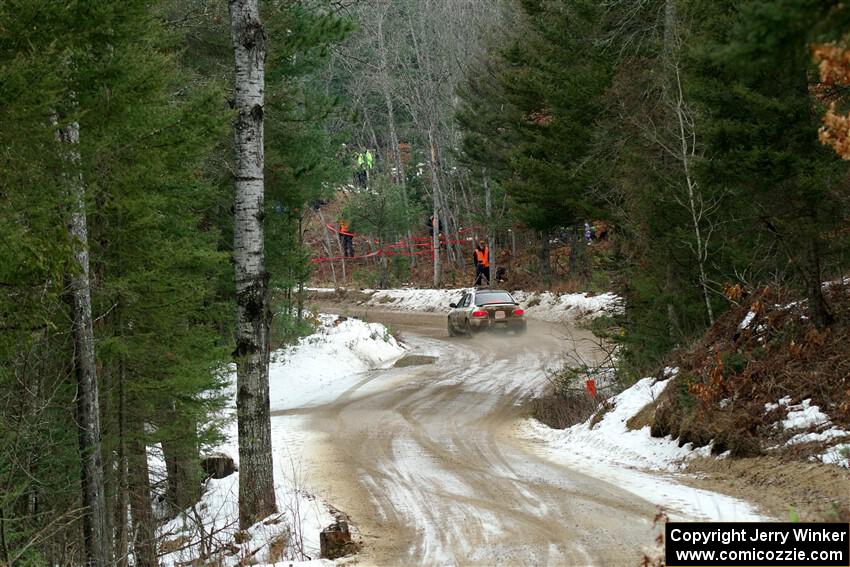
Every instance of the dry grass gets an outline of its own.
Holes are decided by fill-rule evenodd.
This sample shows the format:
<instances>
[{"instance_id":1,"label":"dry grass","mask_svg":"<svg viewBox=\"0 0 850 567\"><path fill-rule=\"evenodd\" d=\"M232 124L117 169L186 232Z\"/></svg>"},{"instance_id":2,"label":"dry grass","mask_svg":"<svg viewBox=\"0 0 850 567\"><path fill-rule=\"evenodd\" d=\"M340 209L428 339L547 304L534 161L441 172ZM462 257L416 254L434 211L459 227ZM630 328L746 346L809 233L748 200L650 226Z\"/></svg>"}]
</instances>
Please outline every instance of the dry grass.
<instances>
[{"instance_id":1,"label":"dry grass","mask_svg":"<svg viewBox=\"0 0 850 567\"><path fill-rule=\"evenodd\" d=\"M641 410L630 418L626 423L627 428L630 430L639 430L647 426L651 426L655 417L655 412L657 404L657 400L653 400L653 401L644 406Z\"/></svg>"},{"instance_id":2,"label":"dry grass","mask_svg":"<svg viewBox=\"0 0 850 567\"><path fill-rule=\"evenodd\" d=\"M610 400L605 400L594 414L590 421L590 429L594 428L604 417L607 413L611 411L614 407Z\"/></svg>"},{"instance_id":3,"label":"dry grass","mask_svg":"<svg viewBox=\"0 0 850 567\"><path fill-rule=\"evenodd\" d=\"M558 429L564 429L585 421L595 413L599 404L597 400L582 392L571 393L564 395L553 393L546 394L534 399L530 403L531 414L539 421L550 427Z\"/></svg>"},{"instance_id":4,"label":"dry grass","mask_svg":"<svg viewBox=\"0 0 850 567\"><path fill-rule=\"evenodd\" d=\"M283 533L270 541L268 545L267 562L271 563L275 563L286 559L286 553L291 544L290 533Z\"/></svg>"}]
</instances>

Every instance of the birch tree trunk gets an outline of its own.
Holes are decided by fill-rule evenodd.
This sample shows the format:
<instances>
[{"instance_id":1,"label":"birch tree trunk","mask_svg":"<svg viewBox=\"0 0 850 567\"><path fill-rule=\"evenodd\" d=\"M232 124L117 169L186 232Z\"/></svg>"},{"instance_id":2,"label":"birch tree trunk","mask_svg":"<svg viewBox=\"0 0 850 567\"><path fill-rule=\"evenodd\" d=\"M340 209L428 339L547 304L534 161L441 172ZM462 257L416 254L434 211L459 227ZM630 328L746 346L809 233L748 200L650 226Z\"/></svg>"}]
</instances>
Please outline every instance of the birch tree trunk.
<instances>
[{"instance_id":1,"label":"birch tree trunk","mask_svg":"<svg viewBox=\"0 0 850 567\"><path fill-rule=\"evenodd\" d=\"M83 503L86 511L83 517L84 542L87 565L104 566L110 562L111 543L107 529L105 489L102 455L97 376L92 322L85 189L80 169L79 126L75 121L57 130L57 139L62 146L61 150L68 169L65 178L67 183L70 201L70 213L67 229L74 251L75 271L67 276L69 297L72 314L72 330L74 349L74 366L77 383L77 418L79 429L79 445L81 457L81 479ZM58 124L58 117L54 117L54 124Z\"/></svg>"},{"instance_id":2,"label":"birch tree trunk","mask_svg":"<svg viewBox=\"0 0 850 567\"><path fill-rule=\"evenodd\" d=\"M400 153L400 142L398 137L395 119L395 111L391 89L391 79L388 69L387 49L385 43L385 37L383 29L383 23L386 16L386 11L382 11L376 18L379 60L380 64L380 77L379 81L385 104L387 116L387 121L391 148L395 170L395 179L401 189L406 213L408 212L409 206L404 167ZM417 258L413 244L412 232L409 228L406 232L407 240L407 250L409 254L411 267L415 267Z\"/></svg>"},{"instance_id":3,"label":"birch tree trunk","mask_svg":"<svg viewBox=\"0 0 850 567\"><path fill-rule=\"evenodd\" d=\"M686 199L675 197L677 201L687 209L690 215L695 242L695 247L691 247L698 265L699 275L707 317L710 325L714 324L714 314L710 299L707 275L705 267L709 256L709 240L711 231L703 228L708 208L702 198L692 171L692 163L696 155L696 133L691 112L685 99L682 85L679 58L680 45L677 27L678 21L675 0L666 0L664 32L665 52L664 58L669 74L666 97L676 119L675 134L680 147L673 149L681 164L685 180Z\"/></svg>"},{"instance_id":4,"label":"birch tree trunk","mask_svg":"<svg viewBox=\"0 0 850 567\"><path fill-rule=\"evenodd\" d=\"M388 70L388 63L383 31L383 16L377 20L377 28L379 47L379 53L381 68L381 75L380 82L386 108L390 141L394 163L396 170L396 178L399 185L405 186L405 178L402 160L400 154L399 141L395 122L394 111L394 106L390 86L390 78Z\"/></svg>"},{"instance_id":5,"label":"birch tree trunk","mask_svg":"<svg viewBox=\"0 0 850 567\"><path fill-rule=\"evenodd\" d=\"M433 284L436 289L440 286L441 276L441 272L440 225L440 186L439 175L437 169L438 166L434 135L432 126L428 132L430 151L430 165L432 185L433 205L433 235L432 240L434 252L433 255L434 260L433 265Z\"/></svg>"},{"instance_id":6,"label":"birch tree trunk","mask_svg":"<svg viewBox=\"0 0 850 567\"><path fill-rule=\"evenodd\" d=\"M237 313L236 325L237 407L240 471L239 502L240 527L244 529L276 511L270 429L268 369L269 359L269 331L271 319L268 296L268 275L264 267L263 207L264 201L264 133L263 129L264 93L265 31L259 19L258 0L229 0L229 7L235 63L235 108L238 113L234 123L235 155L234 255Z\"/></svg>"}]
</instances>

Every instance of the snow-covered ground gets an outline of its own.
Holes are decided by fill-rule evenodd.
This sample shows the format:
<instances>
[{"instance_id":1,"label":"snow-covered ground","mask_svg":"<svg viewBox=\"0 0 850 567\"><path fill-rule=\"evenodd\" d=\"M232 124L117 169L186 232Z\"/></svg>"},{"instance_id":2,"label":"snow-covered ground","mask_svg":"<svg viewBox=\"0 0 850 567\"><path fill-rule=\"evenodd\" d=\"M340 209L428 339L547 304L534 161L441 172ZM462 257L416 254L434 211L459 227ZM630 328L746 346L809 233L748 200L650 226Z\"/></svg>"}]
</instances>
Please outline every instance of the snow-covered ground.
<instances>
[{"instance_id":1,"label":"snow-covered ground","mask_svg":"<svg viewBox=\"0 0 850 567\"><path fill-rule=\"evenodd\" d=\"M361 379L361 372L390 365L406 352L404 347L396 341L383 325L352 319L341 320L335 315L320 315L321 326L314 334L301 339L297 345L273 353L270 369L270 399L272 412L318 404L334 398ZM279 561L275 565L334 564L326 560L308 560L319 557L319 531L335 521L327 505L309 493L309 478L305 478L298 459L302 446L310 442L298 415L273 415L271 419L275 485L279 516L249 529L243 541L221 557L222 566ZM187 510L160 528L159 533L165 549L175 549L159 558L164 567L174 566L199 557L203 538L206 546L219 547L226 542L233 544L238 527L238 498L239 472L222 479L208 481L205 493L194 510ZM238 464L237 429L234 420L227 431L228 441L214 450L230 455ZM269 553L282 538L293 542L283 557ZM163 468L161 454L154 450L151 454L151 466L155 474ZM231 368L231 403L227 413L235 414L235 374Z\"/></svg>"},{"instance_id":2,"label":"snow-covered ground","mask_svg":"<svg viewBox=\"0 0 850 567\"><path fill-rule=\"evenodd\" d=\"M535 292L513 291L512 294L524 309L529 317L552 322L562 322L593 318L606 314L619 313L623 309L622 298L612 293L593 295L585 293L575 293L555 294L548 292ZM458 301L465 289L426 289L402 288L385 290L361 290L370 296L365 302L366 305L393 310L433 312L438 311L448 312L450 303ZM313 293L332 293L336 290L328 288L309 288Z\"/></svg>"},{"instance_id":3,"label":"snow-covered ground","mask_svg":"<svg viewBox=\"0 0 850 567\"><path fill-rule=\"evenodd\" d=\"M672 518L695 519L714 521L764 521L766 518L757 513L750 505L734 498L680 484L671 476L664 475L680 470L687 459L708 454L709 448L694 449L689 443L680 448L677 442L669 437L661 439L651 437L649 425L637 430L629 430L625 423L646 405L658 397L670 382L676 370L668 369L666 379L657 381L647 377L608 401L613 406L594 426L591 419L564 430L552 429L534 420L529 420L520 426L520 433L543 442L543 450L551 459L616 485L664 508Z\"/></svg>"}]
</instances>

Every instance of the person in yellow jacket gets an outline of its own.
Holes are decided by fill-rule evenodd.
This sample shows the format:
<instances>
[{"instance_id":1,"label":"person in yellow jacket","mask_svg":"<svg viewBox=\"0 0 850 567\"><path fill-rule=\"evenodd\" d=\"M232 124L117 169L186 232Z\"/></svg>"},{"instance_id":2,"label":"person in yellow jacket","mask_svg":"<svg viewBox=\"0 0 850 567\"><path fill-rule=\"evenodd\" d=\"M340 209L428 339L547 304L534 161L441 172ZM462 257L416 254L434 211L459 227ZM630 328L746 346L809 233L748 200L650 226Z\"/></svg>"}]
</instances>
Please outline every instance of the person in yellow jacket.
<instances>
[{"instance_id":1,"label":"person in yellow jacket","mask_svg":"<svg viewBox=\"0 0 850 567\"><path fill-rule=\"evenodd\" d=\"M362 152L358 152L355 157L356 166L355 167L355 181L357 186L362 187L366 187L367 181L366 160L367 162L366 154Z\"/></svg>"},{"instance_id":2,"label":"person in yellow jacket","mask_svg":"<svg viewBox=\"0 0 850 567\"><path fill-rule=\"evenodd\" d=\"M481 240L475 249L473 258L476 271L476 276L474 286L485 285L490 285L490 257L489 248L483 239Z\"/></svg>"}]
</instances>

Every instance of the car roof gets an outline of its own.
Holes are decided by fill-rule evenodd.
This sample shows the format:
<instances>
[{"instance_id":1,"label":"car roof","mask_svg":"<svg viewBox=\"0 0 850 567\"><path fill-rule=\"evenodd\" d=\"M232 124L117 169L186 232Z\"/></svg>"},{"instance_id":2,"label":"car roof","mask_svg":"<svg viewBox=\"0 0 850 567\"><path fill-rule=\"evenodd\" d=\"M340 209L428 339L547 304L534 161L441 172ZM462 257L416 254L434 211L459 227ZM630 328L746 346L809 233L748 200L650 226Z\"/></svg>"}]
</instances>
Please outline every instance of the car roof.
<instances>
[{"instance_id":1,"label":"car roof","mask_svg":"<svg viewBox=\"0 0 850 567\"><path fill-rule=\"evenodd\" d=\"M484 288L470 290L474 297L475 296L489 294L505 294L510 298L512 302L517 303L516 299L515 299L511 293L505 290L500 289Z\"/></svg>"}]
</instances>

